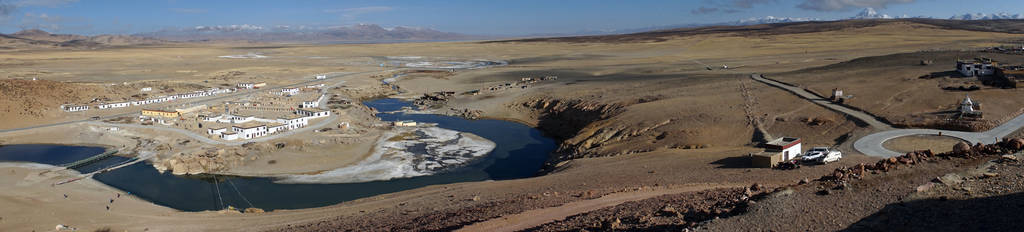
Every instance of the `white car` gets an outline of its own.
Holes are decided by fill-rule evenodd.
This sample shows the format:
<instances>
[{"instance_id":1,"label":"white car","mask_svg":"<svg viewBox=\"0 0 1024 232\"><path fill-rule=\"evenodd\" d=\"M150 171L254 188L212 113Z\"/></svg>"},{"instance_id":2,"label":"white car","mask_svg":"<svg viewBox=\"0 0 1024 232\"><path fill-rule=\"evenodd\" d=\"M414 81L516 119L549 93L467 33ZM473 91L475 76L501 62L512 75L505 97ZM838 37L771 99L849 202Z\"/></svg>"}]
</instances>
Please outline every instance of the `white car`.
<instances>
[{"instance_id":1,"label":"white car","mask_svg":"<svg viewBox=\"0 0 1024 232\"><path fill-rule=\"evenodd\" d=\"M823 164L838 161L842 158L842 154L840 151L826 147L814 147L803 155L801 160L806 163L816 163Z\"/></svg>"}]
</instances>

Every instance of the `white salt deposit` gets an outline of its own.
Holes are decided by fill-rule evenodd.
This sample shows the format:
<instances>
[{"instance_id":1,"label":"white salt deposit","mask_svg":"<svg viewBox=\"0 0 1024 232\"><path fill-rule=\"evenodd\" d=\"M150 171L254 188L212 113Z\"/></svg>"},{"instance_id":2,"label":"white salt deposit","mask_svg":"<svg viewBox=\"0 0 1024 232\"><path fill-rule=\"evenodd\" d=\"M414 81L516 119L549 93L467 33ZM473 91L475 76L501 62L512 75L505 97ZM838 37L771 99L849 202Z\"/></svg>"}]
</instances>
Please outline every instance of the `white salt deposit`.
<instances>
[{"instance_id":1,"label":"white salt deposit","mask_svg":"<svg viewBox=\"0 0 1024 232\"><path fill-rule=\"evenodd\" d=\"M473 160L489 153L495 148L496 144L490 141L471 134L435 127L415 128L410 131L419 137L415 139L398 141L388 141L398 133L391 133L384 136L377 142L375 152L365 160L354 165L311 175L290 175L280 176L276 183L353 183L385 180L430 175L464 165Z\"/></svg>"},{"instance_id":2,"label":"white salt deposit","mask_svg":"<svg viewBox=\"0 0 1024 232\"><path fill-rule=\"evenodd\" d=\"M264 56L258 53L247 53L249 54L239 55L231 55L219 56L219 58L242 59L252 59L267 58L267 56Z\"/></svg>"}]
</instances>

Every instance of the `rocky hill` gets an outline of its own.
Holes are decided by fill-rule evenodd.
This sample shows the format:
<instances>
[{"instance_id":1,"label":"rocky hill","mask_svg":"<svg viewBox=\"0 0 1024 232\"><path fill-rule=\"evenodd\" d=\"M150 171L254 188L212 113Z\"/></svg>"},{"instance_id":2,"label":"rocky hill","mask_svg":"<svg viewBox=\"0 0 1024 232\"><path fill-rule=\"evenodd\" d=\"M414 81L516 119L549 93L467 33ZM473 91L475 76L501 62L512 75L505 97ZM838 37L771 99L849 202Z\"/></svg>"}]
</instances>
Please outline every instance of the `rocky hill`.
<instances>
[{"instance_id":1,"label":"rocky hill","mask_svg":"<svg viewBox=\"0 0 1024 232\"><path fill-rule=\"evenodd\" d=\"M919 18L907 18L905 19L860 19L833 21L815 21L733 26L713 26L689 28L679 28L627 34L590 36L536 38L485 42L485 43L500 42L559 42L584 43L654 42L667 40L674 37L678 37L709 34L718 34L731 33L743 36L756 36L809 33L832 31L855 28L863 28L894 24L913 24L923 26L938 27L944 29L1024 34L1024 20L1007 19L995 20L954 20Z\"/></svg>"},{"instance_id":2,"label":"rocky hill","mask_svg":"<svg viewBox=\"0 0 1024 232\"><path fill-rule=\"evenodd\" d=\"M264 42L324 42L347 41L430 41L475 39L484 37L465 35L456 33L444 32L426 28L401 27L386 28L373 24L357 24L359 25L320 28L290 27L278 27L268 28L259 26L245 25L215 26L199 26L192 28L170 29L147 33L136 34L136 36L150 37L176 41L241 41Z\"/></svg>"},{"instance_id":3,"label":"rocky hill","mask_svg":"<svg viewBox=\"0 0 1024 232\"><path fill-rule=\"evenodd\" d=\"M38 29L29 29L6 35L0 34L0 46L7 48L35 48L58 47L91 48L106 46L138 45L151 44L161 44L169 42L167 41L145 37L126 35L105 35L89 36L70 34L54 34Z\"/></svg>"}]
</instances>

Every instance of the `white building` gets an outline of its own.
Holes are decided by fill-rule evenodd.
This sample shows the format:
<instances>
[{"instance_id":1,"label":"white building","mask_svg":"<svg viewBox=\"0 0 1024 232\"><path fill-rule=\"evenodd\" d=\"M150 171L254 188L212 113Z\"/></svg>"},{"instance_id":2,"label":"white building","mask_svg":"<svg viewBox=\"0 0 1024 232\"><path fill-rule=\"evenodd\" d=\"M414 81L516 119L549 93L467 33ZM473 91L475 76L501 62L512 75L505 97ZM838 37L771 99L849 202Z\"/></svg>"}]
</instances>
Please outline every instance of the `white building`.
<instances>
[{"instance_id":1,"label":"white building","mask_svg":"<svg viewBox=\"0 0 1024 232\"><path fill-rule=\"evenodd\" d=\"M278 123L271 123L271 124L267 126L268 132L270 134L286 131L288 130L287 125Z\"/></svg>"},{"instance_id":2,"label":"white building","mask_svg":"<svg viewBox=\"0 0 1024 232\"><path fill-rule=\"evenodd\" d=\"M98 109L119 108L127 107L133 104L130 102L120 102L118 103L111 103L98 105Z\"/></svg>"},{"instance_id":3,"label":"white building","mask_svg":"<svg viewBox=\"0 0 1024 232\"><path fill-rule=\"evenodd\" d=\"M956 64L957 71L958 71L963 75L967 77L979 76L984 76L993 75L996 68L1000 65L996 61L986 58L976 58L975 60L971 61L958 60Z\"/></svg>"},{"instance_id":4,"label":"white building","mask_svg":"<svg viewBox=\"0 0 1024 232\"><path fill-rule=\"evenodd\" d=\"M90 106L86 105L81 106L69 105L63 105L62 104L61 109L68 112L72 112L85 111L90 109Z\"/></svg>"},{"instance_id":5,"label":"white building","mask_svg":"<svg viewBox=\"0 0 1024 232\"><path fill-rule=\"evenodd\" d=\"M286 129L290 130L304 127L308 124L308 120L309 118L298 116L293 116L291 117L280 118L278 119L279 123L280 123L285 125Z\"/></svg>"},{"instance_id":6,"label":"white building","mask_svg":"<svg viewBox=\"0 0 1024 232\"><path fill-rule=\"evenodd\" d=\"M281 90L281 94L289 96L296 95L300 92L300 89L298 88L282 88Z\"/></svg>"},{"instance_id":7,"label":"white building","mask_svg":"<svg viewBox=\"0 0 1024 232\"><path fill-rule=\"evenodd\" d=\"M311 101L304 101L300 104L299 108L315 108L319 107L319 103L324 100L324 99L326 96L326 94L322 94L320 97L315 100Z\"/></svg>"},{"instance_id":8,"label":"white building","mask_svg":"<svg viewBox=\"0 0 1024 232\"><path fill-rule=\"evenodd\" d=\"M794 158L802 154L801 145L802 141L800 138L788 137L782 137L769 142L765 146L765 150L771 152L777 152L781 153L782 157L782 161L786 161Z\"/></svg>"},{"instance_id":9,"label":"white building","mask_svg":"<svg viewBox=\"0 0 1024 232\"><path fill-rule=\"evenodd\" d=\"M326 79L327 77L327 76L322 74L320 75L316 75L315 79L319 80Z\"/></svg>"},{"instance_id":10,"label":"white building","mask_svg":"<svg viewBox=\"0 0 1024 232\"><path fill-rule=\"evenodd\" d=\"M234 140L238 139L238 133L231 131L227 131L220 134L221 139L228 140Z\"/></svg>"},{"instance_id":11,"label":"white building","mask_svg":"<svg viewBox=\"0 0 1024 232\"><path fill-rule=\"evenodd\" d=\"M218 135L218 136L225 132L227 132L227 128L209 128L208 130L208 134L214 135Z\"/></svg>"},{"instance_id":12,"label":"white building","mask_svg":"<svg viewBox=\"0 0 1024 232\"><path fill-rule=\"evenodd\" d=\"M301 116L310 118L310 119L330 116L330 111L326 111L311 109L307 109L303 108L301 109L297 109L295 113Z\"/></svg>"},{"instance_id":13,"label":"white building","mask_svg":"<svg viewBox=\"0 0 1024 232\"><path fill-rule=\"evenodd\" d=\"M246 115L234 115L226 114L222 116L221 121L225 122L238 123L244 123L249 122L254 120L255 118L254 116Z\"/></svg>"},{"instance_id":14,"label":"white building","mask_svg":"<svg viewBox=\"0 0 1024 232\"><path fill-rule=\"evenodd\" d=\"M304 101L300 104L299 108L315 108L319 107L319 101Z\"/></svg>"},{"instance_id":15,"label":"white building","mask_svg":"<svg viewBox=\"0 0 1024 232\"><path fill-rule=\"evenodd\" d=\"M254 87L254 83L240 83L235 86L241 89L253 89Z\"/></svg>"},{"instance_id":16,"label":"white building","mask_svg":"<svg viewBox=\"0 0 1024 232\"><path fill-rule=\"evenodd\" d=\"M396 121L394 122L394 126L400 126L409 127L416 126L418 122L407 120L403 121Z\"/></svg>"},{"instance_id":17,"label":"white building","mask_svg":"<svg viewBox=\"0 0 1024 232\"><path fill-rule=\"evenodd\" d=\"M141 88L140 91L141 92L147 92L152 91L152 88L150 87L143 87L145 88Z\"/></svg>"},{"instance_id":18,"label":"white building","mask_svg":"<svg viewBox=\"0 0 1024 232\"><path fill-rule=\"evenodd\" d=\"M267 126L262 124L250 124L246 125L232 125L232 131L239 134L238 138L249 139L265 136L268 134Z\"/></svg>"}]
</instances>

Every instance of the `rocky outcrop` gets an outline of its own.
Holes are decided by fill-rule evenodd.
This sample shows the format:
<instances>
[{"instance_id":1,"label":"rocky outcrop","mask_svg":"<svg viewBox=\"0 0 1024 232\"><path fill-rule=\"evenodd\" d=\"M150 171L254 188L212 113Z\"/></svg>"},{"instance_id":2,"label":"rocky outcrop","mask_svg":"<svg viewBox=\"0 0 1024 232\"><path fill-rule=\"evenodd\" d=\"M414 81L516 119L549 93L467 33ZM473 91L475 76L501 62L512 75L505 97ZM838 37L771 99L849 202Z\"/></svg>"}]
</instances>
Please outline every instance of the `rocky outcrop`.
<instances>
[{"instance_id":1,"label":"rocky outcrop","mask_svg":"<svg viewBox=\"0 0 1024 232\"><path fill-rule=\"evenodd\" d=\"M1001 161L1007 161L1016 162L1016 157L1011 155L1004 155L1020 152L1024 145L1024 139L1016 138L1012 139L1005 139L999 142L992 144L983 144L979 143L971 147L965 143L959 143L955 145L953 151L942 153L934 153L930 150L926 150L910 152L903 155L880 160L873 164L862 163L851 167L838 168L831 174L823 176L818 180L839 184L844 184L848 181L854 179L859 179L870 173L885 172L897 169L901 166L905 166L909 167L923 162L935 159L950 159L954 158L967 159L976 159L994 156L1001 156Z\"/></svg>"},{"instance_id":2,"label":"rocky outcrop","mask_svg":"<svg viewBox=\"0 0 1024 232\"><path fill-rule=\"evenodd\" d=\"M550 136L562 141L555 154L549 159L549 163L556 163L566 160L591 156L596 154L591 150L606 142L620 140L625 136L643 133L639 130L626 130L626 128L609 125L605 120L623 112L623 106L618 104L604 104L576 99L572 100L543 98L524 101L519 106L538 113L538 128Z\"/></svg>"},{"instance_id":3,"label":"rocky outcrop","mask_svg":"<svg viewBox=\"0 0 1024 232\"><path fill-rule=\"evenodd\" d=\"M202 152L190 153L179 153L168 158L157 161L153 164L156 169L162 172L169 171L176 175L190 175L206 173L211 173L226 170L231 167L239 165L245 160L245 155L237 150L216 149L214 150L207 150Z\"/></svg>"}]
</instances>

